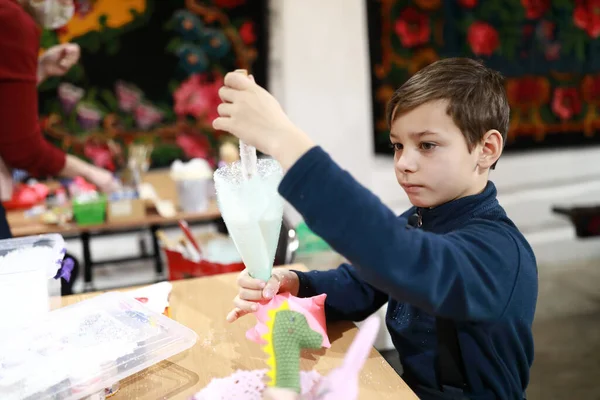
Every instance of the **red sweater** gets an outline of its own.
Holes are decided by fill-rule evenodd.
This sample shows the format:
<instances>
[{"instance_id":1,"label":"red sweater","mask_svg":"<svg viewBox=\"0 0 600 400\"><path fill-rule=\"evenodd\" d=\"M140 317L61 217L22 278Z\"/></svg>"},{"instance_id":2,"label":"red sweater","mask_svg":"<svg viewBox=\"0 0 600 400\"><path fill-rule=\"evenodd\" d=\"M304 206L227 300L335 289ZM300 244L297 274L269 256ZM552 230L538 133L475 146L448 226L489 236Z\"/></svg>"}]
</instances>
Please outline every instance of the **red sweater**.
<instances>
[{"instance_id":1,"label":"red sweater","mask_svg":"<svg viewBox=\"0 0 600 400\"><path fill-rule=\"evenodd\" d=\"M65 166L66 154L52 145L43 138L38 120L37 65L40 42L40 31L33 19L15 0L0 0L0 157L8 167L22 169L35 176L57 175Z\"/></svg>"}]
</instances>

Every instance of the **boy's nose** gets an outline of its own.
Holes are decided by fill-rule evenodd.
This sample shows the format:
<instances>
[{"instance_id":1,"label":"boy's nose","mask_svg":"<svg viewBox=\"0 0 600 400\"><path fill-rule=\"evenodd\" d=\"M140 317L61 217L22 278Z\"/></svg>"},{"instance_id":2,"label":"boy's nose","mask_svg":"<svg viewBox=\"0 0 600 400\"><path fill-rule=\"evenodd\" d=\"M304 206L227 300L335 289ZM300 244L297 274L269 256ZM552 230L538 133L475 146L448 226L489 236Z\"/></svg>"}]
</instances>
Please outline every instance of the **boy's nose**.
<instances>
[{"instance_id":1,"label":"boy's nose","mask_svg":"<svg viewBox=\"0 0 600 400\"><path fill-rule=\"evenodd\" d=\"M417 168L415 157L411 157L408 151L404 151L398 158L396 162L396 167L400 172L406 173L415 172Z\"/></svg>"}]
</instances>

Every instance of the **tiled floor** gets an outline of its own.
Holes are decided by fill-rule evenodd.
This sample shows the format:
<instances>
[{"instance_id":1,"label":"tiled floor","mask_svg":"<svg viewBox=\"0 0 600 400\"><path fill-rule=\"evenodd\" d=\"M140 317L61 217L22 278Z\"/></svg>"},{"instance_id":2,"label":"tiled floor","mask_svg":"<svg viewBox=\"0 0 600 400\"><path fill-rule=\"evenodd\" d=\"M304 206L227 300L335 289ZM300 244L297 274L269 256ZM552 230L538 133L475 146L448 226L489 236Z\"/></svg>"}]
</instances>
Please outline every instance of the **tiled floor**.
<instances>
[{"instance_id":1,"label":"tiled floor","mask_svg":"<svg viewBox=\"0 0 600 400\"><path fill-rule=\"evenodd\" d=\"M568 265L558 267L540 266L540 292L534 330L536 353L528 394L528 400L600 400L600 259L599 262L576 266ZM138 262L120 265L110 265L95 269L94 276L97 289L148 283L152 282L154 278L153 264L147 262ZM337 266L341 260L338 256L330 254L323 254L313 257L302 257L295 260L305 264L312 269L326 269ZM400 367L394 350L383 353L395 367ZM76 290L81 290L82 285L80 281L75 284Z\"/></svg>"}]
</instances>

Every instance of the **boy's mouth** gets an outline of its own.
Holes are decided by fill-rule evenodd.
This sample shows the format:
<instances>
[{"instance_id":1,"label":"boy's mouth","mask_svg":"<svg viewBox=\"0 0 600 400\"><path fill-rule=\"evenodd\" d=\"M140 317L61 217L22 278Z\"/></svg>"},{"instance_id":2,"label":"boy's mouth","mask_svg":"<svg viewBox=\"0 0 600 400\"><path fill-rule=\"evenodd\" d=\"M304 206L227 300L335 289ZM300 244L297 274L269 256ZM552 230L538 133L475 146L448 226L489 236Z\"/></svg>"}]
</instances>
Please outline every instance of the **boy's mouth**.
<instances>
[{"instance_id":1,"label":"boy's mouth","mask_svg":"<svg viewBox=\"0 0 600 400\"><path fill-rule=\"evenodd\" d=\"M408 184L403 184L405 183L401 184L402 188L408 193L416 193L420 191L420 190L424 188L422 185Z\"/></svg>"}]
</instances>

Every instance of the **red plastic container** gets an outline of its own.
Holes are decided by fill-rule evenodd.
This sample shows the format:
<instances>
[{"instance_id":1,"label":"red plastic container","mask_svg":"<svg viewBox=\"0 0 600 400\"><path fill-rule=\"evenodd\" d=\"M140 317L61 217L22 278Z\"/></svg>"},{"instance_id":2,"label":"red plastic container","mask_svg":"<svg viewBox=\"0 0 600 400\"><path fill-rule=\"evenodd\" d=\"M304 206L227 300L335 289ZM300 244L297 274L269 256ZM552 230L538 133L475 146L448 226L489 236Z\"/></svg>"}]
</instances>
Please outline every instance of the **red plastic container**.
<instances>
[{"instance_id":1,"label":"red plastic container","mask_svg":"<svg viewBox=\"0 0 600 400\"><path fill-rule=\"evenodd\" d=\"M244 270L245 266L242 262L238 263L226 264L214 263L204 260L197 263L185 258L181 253L163 248L167 260L169 271L169 280L177 280L195 277L209 276L233 272L240 272Z\"/></svg>"}]
</instances>

